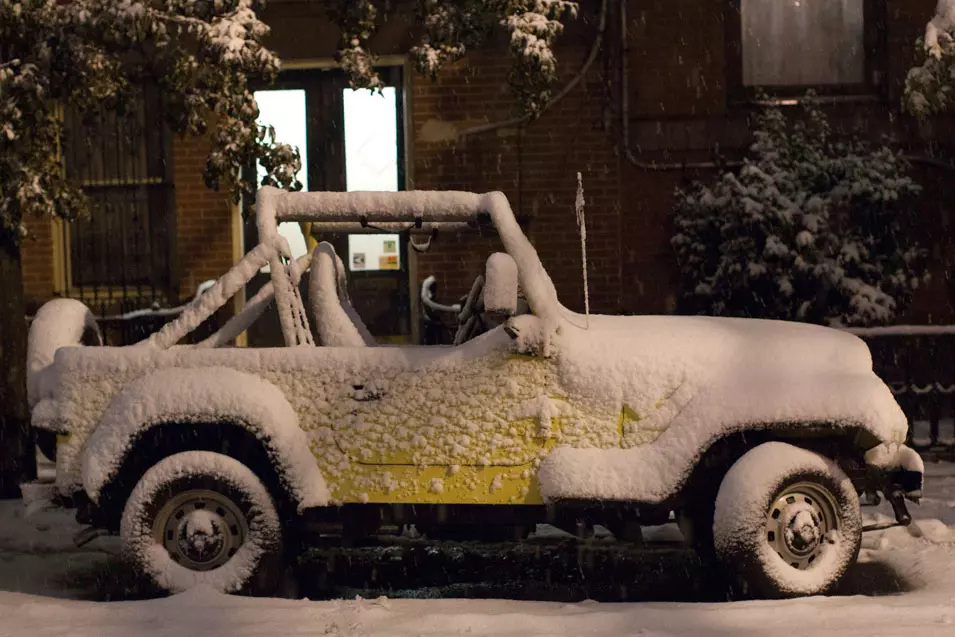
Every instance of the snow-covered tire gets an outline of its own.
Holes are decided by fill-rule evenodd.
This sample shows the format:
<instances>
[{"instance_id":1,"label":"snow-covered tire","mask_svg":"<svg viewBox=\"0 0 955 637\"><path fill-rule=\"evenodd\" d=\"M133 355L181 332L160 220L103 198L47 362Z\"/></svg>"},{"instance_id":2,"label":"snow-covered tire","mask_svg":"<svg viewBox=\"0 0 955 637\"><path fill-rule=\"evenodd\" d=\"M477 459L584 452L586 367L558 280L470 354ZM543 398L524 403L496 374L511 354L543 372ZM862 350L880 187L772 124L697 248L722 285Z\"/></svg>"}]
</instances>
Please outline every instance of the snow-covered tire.
<instances>
[{"instance_id":1,"label":"snow-covered tire","mask_svg":"<svg viewBox=\"0 0 955 637\"><path fill-rule=\"evenodd\" d=\"M174 593L202 585L227 593L241 592L264 594L273 592L281 576L283 547L281 525L275 505L269 493L253 472L237 460L215 452L189 451L166 457L149 469L137 484L126 503L121 522L121 538L124 557L140 573L146 576L162 589Z\"/></svg>"},{"instance_id":2,"label":"snow-covered tire","mask_svg":"<svg viewBox=\"0 0 955 637\"><path fill-rule=\"evenodd\" d=\"M744 593L773 598L824 594L834 587L857 557L861 542L862 518L858 495L851 481L835 462L816 453L786 443L770 442L751 449L733 465L721 483L716 502L713 527L714 546L717 557L742 586Z\"/></svg>"}]
</instances>

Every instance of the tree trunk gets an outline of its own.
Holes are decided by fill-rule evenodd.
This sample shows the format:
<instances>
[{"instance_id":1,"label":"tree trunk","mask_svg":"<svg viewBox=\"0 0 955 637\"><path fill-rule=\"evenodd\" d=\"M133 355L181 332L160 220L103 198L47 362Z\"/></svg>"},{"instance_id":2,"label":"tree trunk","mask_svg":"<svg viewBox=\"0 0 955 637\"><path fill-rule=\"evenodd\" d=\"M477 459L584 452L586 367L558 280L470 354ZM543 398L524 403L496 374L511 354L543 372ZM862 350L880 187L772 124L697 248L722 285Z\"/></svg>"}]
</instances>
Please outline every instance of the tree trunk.
<instances>
[{"instance_id":1,"label":"tree trunk","mask_svg":"<svg viewBox=\"0 0 955 637\"><path fill-rule=\"evenodd\" d=\"M20 248L10 233L0 228L0 498L20 498L19 485L36 477L35 450L31 435L26 385L27 328L25 318Z\"/></svg>"}]
</instances>

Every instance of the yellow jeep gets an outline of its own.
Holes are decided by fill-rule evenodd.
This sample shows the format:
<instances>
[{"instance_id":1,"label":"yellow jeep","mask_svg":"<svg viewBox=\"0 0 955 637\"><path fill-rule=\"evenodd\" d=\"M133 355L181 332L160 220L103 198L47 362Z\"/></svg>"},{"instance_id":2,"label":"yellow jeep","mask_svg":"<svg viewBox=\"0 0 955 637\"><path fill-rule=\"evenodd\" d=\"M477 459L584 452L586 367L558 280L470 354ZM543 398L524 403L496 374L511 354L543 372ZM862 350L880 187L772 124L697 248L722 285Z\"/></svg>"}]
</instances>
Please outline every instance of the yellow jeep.
<instances>
[{"instance_id":1,"label":"yellow jeep","mask_svg":"<svg viewBox=\"0 0 955 637\"><path fill-rule=\"evenodd\" d=\"M895 505L899 524L908 522L904 500L919 497L923 469L919 456L903 445L908 423L886 386L873 374L870 354L863 341L840 331L801 324L706 317L582 316L561 305L548 275L501 193L435 192L363 193L291 193L264 186L255 205L260 243L172 322L141 343L123 348L97 347L98 333L90 312L79 302L60 298L41 308L30 330L29 386L34 427L57 434L57 491L77 504L79 520L120 535L129 561L163 588L176 592L202 583L226 591L267 589L291 542L322 535L351 539L398 531L411 523L432 538L518 539L543 521L568 530L604 525L621 541L633 539L641 524L661 524L675 514L687 539L765 596L817 594L832 588L858 553L862 529L859 494L880 492ZM465 309L498 325L453 346L378 346L348 302L342 263L328 243L295 261L277 227L283 221L347 224L486 224L496 229L506 252L493 254ZM194 346L177 344L239 291L266 264L272 280L214 335ZM229 346L274 302L287 347L243 348ZM307 284L307 307L299 291Z\"/></svg>"}]
</instances>

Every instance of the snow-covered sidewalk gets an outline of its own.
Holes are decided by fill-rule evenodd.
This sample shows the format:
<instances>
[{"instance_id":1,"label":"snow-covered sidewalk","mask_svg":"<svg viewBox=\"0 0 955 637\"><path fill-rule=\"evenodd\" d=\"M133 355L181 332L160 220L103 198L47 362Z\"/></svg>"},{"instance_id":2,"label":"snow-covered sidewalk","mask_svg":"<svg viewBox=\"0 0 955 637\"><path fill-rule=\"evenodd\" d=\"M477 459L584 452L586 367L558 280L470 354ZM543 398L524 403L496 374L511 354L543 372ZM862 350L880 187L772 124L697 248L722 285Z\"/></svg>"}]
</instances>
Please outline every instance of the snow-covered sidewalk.
<instances>
[{"instance_id":1,"label":"snow-covered sidewalk","mask_svg":"<svg viewBox=\"0 0 955 637\"><path fill-rule=\"evenodd\" d=\"M94 636L199 635L203 637L269 635L373 635L404 637L416 635L590 635L594 636L643 635L731 636L744 635L809 635L915 637L955 635L955 464L932 464L927 469L927 491L922 506L911 508L918 522L912 529L897 528L865 537L857 578L892 579L891 585L872 586L872 590L908 590L898 595L815 598L775 602L697 603L569 604L490 600L352 600L320 602L229 597L202 590L159 600L109 603L63 599L89 597L92 584L115 559L115 542L107 537L80 551L69 540L78 527L62 512L39 512L25 518L20 502L0 502L0 591L0 617L0 635L39 637L47 635ZM878 515L889 513L880 507Z\"/></svg>"}]
</instances>

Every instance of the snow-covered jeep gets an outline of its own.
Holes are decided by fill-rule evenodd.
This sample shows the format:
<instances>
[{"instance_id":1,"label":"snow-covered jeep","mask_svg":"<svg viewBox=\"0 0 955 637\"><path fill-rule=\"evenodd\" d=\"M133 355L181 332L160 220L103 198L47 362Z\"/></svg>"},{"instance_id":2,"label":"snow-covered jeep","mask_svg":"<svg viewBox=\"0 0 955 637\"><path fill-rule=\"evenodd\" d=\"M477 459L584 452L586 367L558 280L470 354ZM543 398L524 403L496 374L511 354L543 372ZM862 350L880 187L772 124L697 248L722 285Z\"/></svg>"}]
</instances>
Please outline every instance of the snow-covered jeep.
<instances>
[{"instance_id":1,"label":"snow-covered jeep","mask_svg":"<svg viewBox=\"0 0 955 637\"><path fill-rule=\"evenodd\" d=\"M686 538L756 593L769 596L817 594L831 589L858 554L863 526L859 498L882 495L894 505L899 524L909 522L903 499L918 500L924 467L918 455L904 445L908 423L887 387L874 375L869 351L861 339L833 329L770 321L698 317L582 316L561 305L548 275L501 193L433 192L365 193L293 193L262 187L255 204L260 243L180 316L142 343L120 348L98 346L96 323L84 305L64 298L42 306L30 330L29 386L34 427L57 434L57 492L77 506L79 520L120 535L128 558L161 587L177 592L201 582L226 591L265 589L288 552L315 537L369 538L413 524L429 538L516 539L543 522L574 531L602 524L622 541L639 540L639 525L662 524L675 514ZM344 266L329 244L321 244L309 255L295 261L276 226L283 220L361 226L493 225L506 251L491 255L464 311L498 318L491 328L454 346L377 346L347 300ZM194 346L177 344L239 291L266 264L272 280L214 335ZM275 302L287 347L260 349L228 346Z\"/></svg>"}]
</instances>

